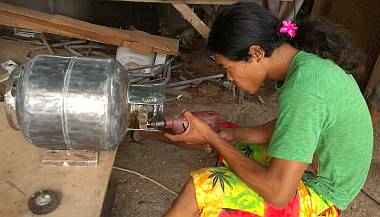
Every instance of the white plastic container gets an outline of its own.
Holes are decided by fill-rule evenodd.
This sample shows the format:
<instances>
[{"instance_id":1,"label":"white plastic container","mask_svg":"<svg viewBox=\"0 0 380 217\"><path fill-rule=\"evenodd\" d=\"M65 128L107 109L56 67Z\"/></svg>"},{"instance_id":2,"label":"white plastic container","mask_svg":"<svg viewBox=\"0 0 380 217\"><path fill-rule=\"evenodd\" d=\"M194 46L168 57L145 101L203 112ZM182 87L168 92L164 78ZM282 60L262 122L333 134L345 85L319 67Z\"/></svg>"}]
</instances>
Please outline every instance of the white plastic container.
<instances>
[{"instance_id":1,"label":"white plastic container","mask_svg":"<svg viewBox=\"0 0 380 217\"><path fill-rule=\"evenodd\" d=\"M150 53L149 55L145 55L130 51L128 48L122 47L118 47L117 49L116 56L116 60L117 60L123 65L125 69L129 69L147 65L153 65L155 60L155 53ZM151 69L140 71L148 73Z\"/></svg>"},{"instance_id":2,"label":"white plastic container","mask_svg":"<svg viewBox=\"0 0 380 217\"><path fill-rule=\"evenodd\" d=\"M167 54L157 53L156 52L155 58L154 65L158 65L163 64L166 62Z\"/></svg>"}]
</instances>

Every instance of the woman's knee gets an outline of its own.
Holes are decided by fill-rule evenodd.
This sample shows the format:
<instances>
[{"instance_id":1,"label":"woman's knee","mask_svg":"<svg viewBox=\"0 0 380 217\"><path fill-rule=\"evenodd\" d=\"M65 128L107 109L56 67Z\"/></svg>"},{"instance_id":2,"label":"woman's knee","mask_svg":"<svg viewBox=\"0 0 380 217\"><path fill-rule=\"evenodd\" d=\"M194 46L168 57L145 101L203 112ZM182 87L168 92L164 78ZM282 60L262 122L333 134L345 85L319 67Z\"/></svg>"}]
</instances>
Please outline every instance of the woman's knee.
<instances>
[{"instance_id":1,"label":"woman's knee","mask_svg":"<svg viewBox=\"0 0 380 217\"><path fill-rule=\"evenodd\" d=\"M182 195L188 200L190 201L190 200L194 202L196 202L196 197L195 190L194 186L193 179L191 176L188 181L186 183L181 194Z\"/></svg>"}]
</instances>

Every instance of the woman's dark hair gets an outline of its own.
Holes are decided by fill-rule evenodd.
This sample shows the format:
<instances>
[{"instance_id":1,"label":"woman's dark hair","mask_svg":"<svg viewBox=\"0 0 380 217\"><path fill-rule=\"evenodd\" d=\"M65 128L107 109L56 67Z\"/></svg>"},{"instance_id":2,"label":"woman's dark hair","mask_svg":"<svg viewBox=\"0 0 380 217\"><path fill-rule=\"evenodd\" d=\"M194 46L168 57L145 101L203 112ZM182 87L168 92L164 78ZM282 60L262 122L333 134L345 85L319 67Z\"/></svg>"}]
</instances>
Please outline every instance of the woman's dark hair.
<instances>
[{"instance_id":1,"label":"woman's dark hair","mask_svg":"<svg viewBox=\"0 0 380 217\"><path fill-rule=\"evenodd\" d=\"M345 33L332 24L321 18L307 18L296 22L298 29L295 37L291 39L284 33L280 33L281 21L266 9L255 3L238 3L225 8L218 14L212 27L208 40L207 46L212 52L219 53L231 60L247 60L250 58L249 49L251 45L259 45L265 52L265 56L269 57L276 48L283 44L288 42L297 49L316 54L322 58L334 60L333 61L349 73L360 69L360 52L352 47Z\"/></svg>"}]
</instances>

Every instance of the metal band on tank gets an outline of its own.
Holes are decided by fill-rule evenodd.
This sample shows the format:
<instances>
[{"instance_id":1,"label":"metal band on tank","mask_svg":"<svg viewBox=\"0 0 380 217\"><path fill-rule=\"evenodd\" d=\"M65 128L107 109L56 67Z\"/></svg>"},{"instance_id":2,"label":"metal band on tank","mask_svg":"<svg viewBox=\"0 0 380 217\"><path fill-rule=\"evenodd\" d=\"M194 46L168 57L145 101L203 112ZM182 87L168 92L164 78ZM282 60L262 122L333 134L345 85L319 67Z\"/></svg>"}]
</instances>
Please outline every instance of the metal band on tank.
<instances>
[{"instance_id":1,"label":"metal band on tank","mask_svg":"<svg viewBox=\"0 0 380 217\"><path fill-rule=\"evenodd\" d=\"M66 95L67 95L70 78L71 72L74 65L74 63L76 59L75 57L72 57L69 64L65 74L65 77L62 91L63 91L62 103L61 107L62 121L62 128L64 140L67 148L70 148L71 146L70 140L67 129L67 123L66 119L67 119L65 111L66 111L66 102L65 104L66 99Z\"/></svg>"},{"instance_id":2,"label":"metal band on tank","mask_svg":"<svg viewBox=\"0 0 380 217\"><path fill-rule=\"evenodd\" d=\"M112 130L111 129L111 121L112 121L110 117L112 116L111 111L113 105L111 105L110 107L109 105L105 115L107 116L105 118L106 122L106 126L107 132L106 138L107 144L105 145L109 146L109 142ZM107 71L106 76L107 74L107 79L109 83L108 88L108 98L107 102L108 106L110 103L110 100L113 96L113 81L112 83L113 78L114 77L110 76L110 65L112 64L108 64ZM110 60L107 61L110 63ZM112 103L114 102L112 102L112 99L111 102Z\"/></svg>"}]
</instances>

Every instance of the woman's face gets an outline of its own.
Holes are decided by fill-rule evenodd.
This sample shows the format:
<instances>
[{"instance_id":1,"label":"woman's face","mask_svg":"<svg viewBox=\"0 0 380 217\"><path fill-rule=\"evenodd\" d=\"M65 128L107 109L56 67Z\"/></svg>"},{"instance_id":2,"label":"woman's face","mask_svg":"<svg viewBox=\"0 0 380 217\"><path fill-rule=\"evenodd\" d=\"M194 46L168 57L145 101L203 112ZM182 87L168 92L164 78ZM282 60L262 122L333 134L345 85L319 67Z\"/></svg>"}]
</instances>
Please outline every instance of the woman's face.
<instances>
[{"instance_id":1,"label":"woman's face","mask_svg":"<svg viewBox=\"0 0 380 217\"><path fill-rule=\"evenodd\" d=\"M216 61L219 65L227 70L227 79L231 81L236 85L244 90L250 94L253 94L257 92L261 85L264 81L266 77L266 74L262 67L262 63L255 61L249 61L251 62L243 61L232 61L220 54L215 54Z\"/></svg>"}]
</instances>

